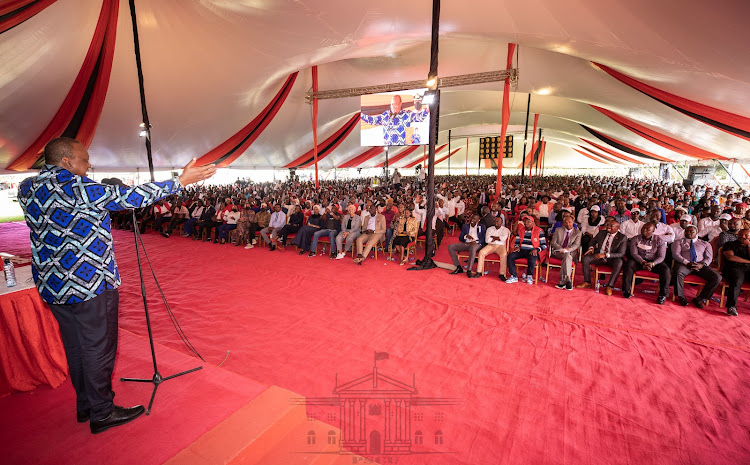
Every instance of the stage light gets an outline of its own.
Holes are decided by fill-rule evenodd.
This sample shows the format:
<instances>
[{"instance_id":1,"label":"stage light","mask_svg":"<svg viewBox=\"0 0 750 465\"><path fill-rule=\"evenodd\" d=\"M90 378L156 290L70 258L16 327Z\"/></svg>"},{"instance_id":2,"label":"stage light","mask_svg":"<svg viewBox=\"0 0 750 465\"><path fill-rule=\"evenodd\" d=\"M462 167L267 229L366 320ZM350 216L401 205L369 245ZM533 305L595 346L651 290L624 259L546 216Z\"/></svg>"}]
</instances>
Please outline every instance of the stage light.
<instances>
[{"instance_id":1,"label":"stage light","mask_svg":"<svg viewBox=\"0 0 750 465\"><path fill-rule=\"evenodd\" d=\"M437 76L432 76L431 78L430 76L426 82L426 87L432 90L434 90L437 88L438 80Z\"/></svg>"},{"instance_id":2,"label":"stage light","mask_svg":"<svg viewBox=\"0 0 750 465\"><path fill-rule=\"evenodd\" d=\"M550 87L545 87L533 92L536 93L538 95L550 95L553 91L554 90Z\"/></svg>"},{"instance_id":3,"label":"stage light","mask_svg":"<svg viewBox=\"0 0 750 465\"><path fill-rule=\"evenodd\" d=\"M148 134L146 130L144 129L143 129L139 132L139 136L142 137L146 137Z\"/></svg>"},{"instance_id":4,"label":"stage light","mask_svg":"<svg viewBox=\"0 0 750 465\"><path fill-rule=\"evenodd\" d=\"M140 123L139 127L144 128L145 128L145 123L143 122L141 123Z\"/></svg>"}]
</instances>

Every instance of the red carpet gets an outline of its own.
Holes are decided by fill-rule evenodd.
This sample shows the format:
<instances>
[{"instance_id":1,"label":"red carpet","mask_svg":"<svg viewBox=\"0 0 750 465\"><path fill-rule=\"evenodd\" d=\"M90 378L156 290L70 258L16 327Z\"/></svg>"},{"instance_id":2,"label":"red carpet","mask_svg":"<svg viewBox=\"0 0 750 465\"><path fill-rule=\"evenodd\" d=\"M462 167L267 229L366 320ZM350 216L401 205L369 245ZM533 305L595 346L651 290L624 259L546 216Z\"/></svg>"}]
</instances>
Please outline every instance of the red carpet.
<instances>
[{"instance_id":1,"label":"red carpet","mask_svg":"<svg viewBox=\"0 0 750 465\"><path fill-rule=\"evenodd\" d=\"M0 409L3 419L0 437L0 448L3 452L3 464L67 464L76 465L93 464L150 464L163 463L263 391L267 386L205 363L203 369L163 383L158 389L152 412L149 416L144 415L131 423L96 435L90 433L88 423L78 424L75 420L75 393L68 380L56 389L42 387L27 393L16 393L0 399ZM151 383L126 383L118 381L121 377L151 378L153 371L150 355L148 340L121 329L118 355L113 378L117 404L127 406L148 403L152 390ZM200 365L200 361L159 345L156 348L160 373L165 377Z\"/></svg>"},{"instance_id":2,"label":"red carpet","mask_svg":"<svg viewBox=\"0 0 750 465\"><path fill-rule=\"evenodd\" d=\"M349 260L333 261L325 257L299 257L291 247L282 253L259 248L253 250L195 242L178 237L166 239L150 232L144 239L158 278L189 339L210 363L219 364L231 352L223 367L265 384L279 386L309 397L330 397L336 381L341 384L371 372L374 351L389 352L390 359L378 362L379 371L411 385L413 372L419 396L460 398L463 404L444 408L439 426L445 445L436 447L429 418L413 422L412 431L425 430L424 449L453 454L400 457L398 463L551 463L750 464L750 305L742 301L738 318L730 318L714 303L704 310L672 304L654 305L655 296L638 293L630 301L585 290L559 291L548 285L504 284L491 275L473 281L441 270L413 272L381 258L358 267ZM145 335L131 233L115 231L117 256L124 283L121 289L121 328ZM157 342L185 351L160 305L154 285L148 285ZM2 248L24 251L29 239L21 240L22 226L0 225ZM117 387L123 398L137 390L132 386ZM437 260L448 262L445 244Z\"/></svg>"}]
</instances>

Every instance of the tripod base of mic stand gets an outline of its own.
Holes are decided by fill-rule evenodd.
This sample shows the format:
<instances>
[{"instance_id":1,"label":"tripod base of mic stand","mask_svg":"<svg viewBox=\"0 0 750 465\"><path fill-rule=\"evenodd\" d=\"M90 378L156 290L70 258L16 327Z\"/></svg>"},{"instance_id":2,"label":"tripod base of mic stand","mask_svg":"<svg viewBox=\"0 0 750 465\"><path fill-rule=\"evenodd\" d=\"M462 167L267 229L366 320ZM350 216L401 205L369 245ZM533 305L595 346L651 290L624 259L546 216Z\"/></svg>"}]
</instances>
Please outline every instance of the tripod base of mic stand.
<instances>
[{"instance_id":1,"label":"tripod base of mic stand","mask_svg":"<svg viewBox=\"0 0 750 465\"><path fill-rule=\"evenodd\" d=\"M129 378L120 378L121 381L126 382L131 382L152 383L154 387L152 393L147 409L145 410L145 414L149 416L153 404L157 389L162 382L196 371L201 370L203 366L200 366L195 368L172 375L167 377L162 377L157 371L151 379Z\"/></svg>"}]
</instances>

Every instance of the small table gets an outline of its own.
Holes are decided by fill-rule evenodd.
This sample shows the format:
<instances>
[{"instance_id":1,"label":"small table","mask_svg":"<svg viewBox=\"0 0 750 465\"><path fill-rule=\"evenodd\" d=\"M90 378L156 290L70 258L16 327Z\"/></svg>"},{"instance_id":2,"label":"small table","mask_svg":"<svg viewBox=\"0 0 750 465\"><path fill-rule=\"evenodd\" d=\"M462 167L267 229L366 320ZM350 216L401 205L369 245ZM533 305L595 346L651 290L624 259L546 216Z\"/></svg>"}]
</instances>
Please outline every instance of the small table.
<instances>
[{"instance_id":1,"label":"small table","mask_svg":"<svg viewBox=\"0 0 750 465\"><path fill-rule=\"evenodd\" d=\"M42 384L47 384L54 388L60 385L67 376L67 363L64 348L61 340L58 323L44 301L40 297L32 278L31 266L16 268L17 285L8 289L4 279L0 280L0 397L15 391L29 391Z\"/></svg>"}]
</instances>

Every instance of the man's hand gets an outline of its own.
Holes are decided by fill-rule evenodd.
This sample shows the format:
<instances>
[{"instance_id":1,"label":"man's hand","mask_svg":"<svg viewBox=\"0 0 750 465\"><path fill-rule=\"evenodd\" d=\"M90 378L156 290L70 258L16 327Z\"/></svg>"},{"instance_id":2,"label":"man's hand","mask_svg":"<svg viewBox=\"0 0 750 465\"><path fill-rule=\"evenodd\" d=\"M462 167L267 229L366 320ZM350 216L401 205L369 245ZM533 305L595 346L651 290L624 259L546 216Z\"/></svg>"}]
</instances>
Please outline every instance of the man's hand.
<instances>
[{"instance_id":1,"label":"man's hand","mask_svg":"<svg viewBox=\"0 0 750 465\"><path fill-rule=\"evenodd\" d=\"M374 231L369 229L364 232L369 235L370 235L374 233Z\"/></svg>"},{"instance_id":2,"label":"man's hand","mask_svg":"<svg viewBox=\"0 0 750 465\"><path fill-rule=\"evenodd\" d=\"M347 231L343 232L343 236L341 237L346 238L349 234L349 232L345 232Z\"/></svg>"},{"instance_id":3,"label":"man's hand","mask_svg":"<svg viewBox=\"0 0 750 465\"><path fill-rule=\"evenodd\" d=\"M471 236L467 234L465 237L465 241L468 242L473 242L475 239Z\"/></svg>"},{"instance_id":4,"label":"man's hand","mask_svg":"<svg viewBox=\"0 0 750 465\"><path fill-rule=\"evenodd\" d=\"M606 258L606 254L604 253L598 253L593 256L594 259L604 259Z\"/></svg>"},{"instance_id":5,"label":"man's hand","mask_svg":"<svg viewBox=\"0 0 750 465\"><path fill-rule=\"evenodd\" d=\"M694 262L696 263L691 263L691 269L697 271L702 269L704 265L701 263L700 263Z\"/></svg>"},{"instance_id":6,"label":"man's hand","mask_svg":"<svg viewBox=\"0 0 750 465\"><path fill-rule=\"evenodd\" d=\"M584 255L588 255L593 254L594 250L593 246L592 248L591 246L585 253Z\"/></svg>"},{"instance_id":7,"label":"man's hand","mask_svg":"<svg viewBox=\"0 0 750 465\"><path fill-rule=\"evenodd\" d=\"M517 252L520 251L520 247L519 246L515 246L513 250L513 252Z\"/></svg>"},{"instance_id":8,"label":"man's hand","mask_svg":"<svg viewBox=\"0 0 750 465\"><path fill-rule=\"evenodd\" d=\"M532 249L530 252L530 253L532 256L536 256L538 255L538 251L536 249Z\"/></svg>"},{"instance_id":9,"label":"man's hand","mask_svg":"<svg viewBox=\"0 0 750 465\"><path fill-rule=\"evenodd\" d=\"M651 271L651 270L653 267L654 266L652 262L646 262L645 264L644 262L643 268L647 271Z\"/></svg>"},{"instance_id":10,"label":"man's hand","mask_svg":"<svg viewBox=\"0 0 750 465\"><path fill-rule=\"evenodd\" d=\"M182 173L178 178L181 184L185 186L210 178L215 174L216 170L215 165L211 164L199 167L195 166L196 160L194 157L183 169Z\"/></svg>"}]
</instances>

